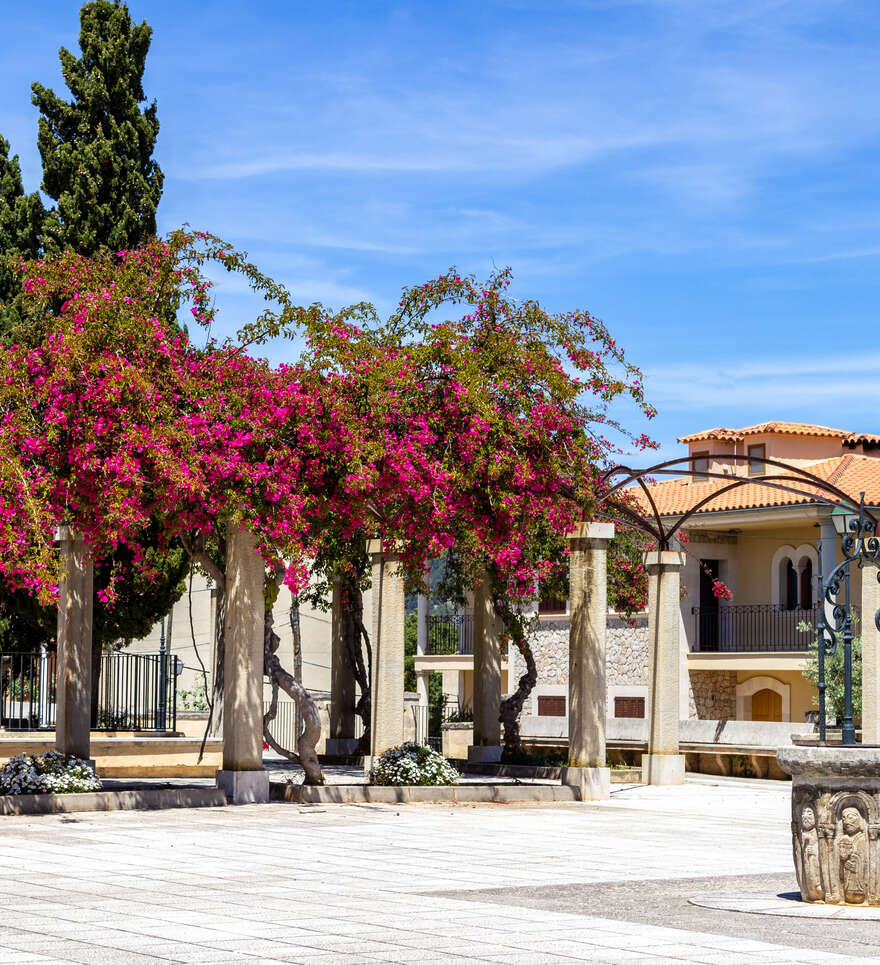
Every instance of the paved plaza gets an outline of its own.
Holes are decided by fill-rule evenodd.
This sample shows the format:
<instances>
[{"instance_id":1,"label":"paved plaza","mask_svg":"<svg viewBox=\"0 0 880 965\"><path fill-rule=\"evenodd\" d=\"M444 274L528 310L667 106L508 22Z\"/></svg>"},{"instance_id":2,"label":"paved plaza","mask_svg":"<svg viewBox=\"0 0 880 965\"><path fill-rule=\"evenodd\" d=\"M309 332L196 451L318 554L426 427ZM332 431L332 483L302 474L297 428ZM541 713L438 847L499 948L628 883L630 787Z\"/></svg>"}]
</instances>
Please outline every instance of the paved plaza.
<instances>
[{"instance_id":1,"label":"paved plaza","mask_svg":"<svg viewBox=\"0 0 880 965\"><path fill-rule=\"evenodd\" d=\"M697 779L680 788L615 787L611 803L558 806L300 806L284 804L157 812L118 812L0 819L0 860L6 885L0 932L0 965L47 963L299 963L310 965L354 965L358 963L465 963L666 962L745 963L849 961L880 957L880 923L751 915L689 905L696 895L745 893L776 894L795 890L789 831L789 788L785 783Z\"/></svg>"}]
</instances>

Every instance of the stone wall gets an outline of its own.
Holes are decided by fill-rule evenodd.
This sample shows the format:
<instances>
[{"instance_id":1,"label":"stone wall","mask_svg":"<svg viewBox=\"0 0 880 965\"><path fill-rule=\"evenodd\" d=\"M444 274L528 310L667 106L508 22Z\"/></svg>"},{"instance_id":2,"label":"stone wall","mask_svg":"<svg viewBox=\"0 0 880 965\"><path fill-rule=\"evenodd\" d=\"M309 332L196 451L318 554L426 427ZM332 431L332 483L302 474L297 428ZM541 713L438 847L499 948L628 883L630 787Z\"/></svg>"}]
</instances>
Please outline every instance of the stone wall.
<instances>
[{"instance_id":1,"label":"stone wall","mask_svg":"<svg viewBox=\"0 0 880 965\"><path fill-rule=\"evenodd\" d=\"M736 720L736 693L737 675L735 671L701 671L689 672L689 717L694 718L716 720Z\"/></svg>"},{"instance_id":2,"label":"stone wall","mask_svg":"<svg viewBox=\"0 0 880 965\"><path fill-rule=\"evenodd\" d=\"M606 642L607 686L647 686L648 664L647 614L643 613L634 616L632 625L612 612L608 617ZM537 672L537 686L552 685L567 685L569 621L565 619L536 621L529 632L529 639L536 662ZM510 678L512 688L525 670L524 662L516 649L511 647Z\"/></svg>"},{"instance_id":3,"label":"stone wall","mask_svg":"<svg viewBox=\"0 0 880 965\"><path fill-rule=\"evenodd\" d=\"M648 682L648 640L647 613L633 615L633 625L615 614L609 614L607 623L606 650L606 677L608 686L645 686Z\"/></svg>"}]
</instances>

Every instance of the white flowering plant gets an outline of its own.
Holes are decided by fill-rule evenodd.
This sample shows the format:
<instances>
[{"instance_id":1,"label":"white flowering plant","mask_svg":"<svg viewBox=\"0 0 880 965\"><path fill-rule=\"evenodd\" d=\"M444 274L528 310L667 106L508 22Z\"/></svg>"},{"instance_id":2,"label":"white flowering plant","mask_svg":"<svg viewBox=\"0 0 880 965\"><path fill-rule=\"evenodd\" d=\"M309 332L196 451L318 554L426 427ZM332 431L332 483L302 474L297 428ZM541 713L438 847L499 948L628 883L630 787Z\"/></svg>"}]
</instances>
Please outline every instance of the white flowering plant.
<instances>
[{"instance_id":1,"label":"white flowering plant","mask_svg":"<svg viewBox=\"0 0 880 965\"><path fill-rule=\"evenodd\" d=\"M427 746L413 742L405 742L401 745L385 750L372 768L370 774L370 782L375 785L398 786L416 785L420 786L453 785L457 783L458 773L452 764L439 753Z\"/></svg>"},{"instance_id":2,"label":"white flowering plant","mask_svg":"<svg viewBox=\"0 0 880 965\"><path fill-rule=\"evenodd\" d=\"M19 754L7 761L0 771L0 794L59 794L98 791L102 785L88 761L56 751L48 751L40 755Z\"/></svg>"}]
</instances>

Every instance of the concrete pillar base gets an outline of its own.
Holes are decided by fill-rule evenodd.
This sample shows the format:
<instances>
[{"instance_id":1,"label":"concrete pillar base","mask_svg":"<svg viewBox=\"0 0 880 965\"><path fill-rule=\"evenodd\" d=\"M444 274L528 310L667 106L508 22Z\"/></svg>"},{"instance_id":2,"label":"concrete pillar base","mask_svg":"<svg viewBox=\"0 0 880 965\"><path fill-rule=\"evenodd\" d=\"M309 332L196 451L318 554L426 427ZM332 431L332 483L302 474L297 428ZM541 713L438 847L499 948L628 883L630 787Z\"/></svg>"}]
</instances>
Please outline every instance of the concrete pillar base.
<instances>
[{"instance_id":1,"label":"concrete pillar base","mask_svg":"<svg viewBox=\"0 0 880 965\"><path fill-rule=\"evenodd\" d=\"M490 763L492 764L501 762L502 748L500 745L470 745L468 748L468 763L479 763L477 764Z\"/></svg>"},{"instance_id":2,"label":"concrete pillar base","mask_svg":"<svg viewBox=\"0 0 880 965\"><path fill-rule=\"evenodd\" d=\"M682 785L685 781L685 756L678 754L642 754L642 783L650 785Z\"/></svg>"},{"instance_id":3,"label":"concrete pillar base","mask_svg":"<svg viewBox=\"0 0 880 965\"><path fill-rule=\"evenodd\" d=\"M360 742L358 738L327 738L325 745L325 754L329 756L352 756L357 754Z\"/></svg>"},{"instance_id":4,"label":"concrete pillar base","mask_svg":"<svg viewBox=\"0 0 880 965\"><path fill-rule=\"evenodd\" d=\"M561 771L561 785L578 788L580 801L607 800L610 796L610 768L604 767L564 767Z\"/></svg>"},{"instance_id":5,"label":"concrete pillar base","mask_svg":"<svg viewBox=\"0 0 880 965\"><path fill-rule=\"evenodd\" d=\"M269 772L262 769L234 771L221 769L216 772L217 787L224 791L231 804L268 803L270 787Z\"/></svg>"}]
</instances>

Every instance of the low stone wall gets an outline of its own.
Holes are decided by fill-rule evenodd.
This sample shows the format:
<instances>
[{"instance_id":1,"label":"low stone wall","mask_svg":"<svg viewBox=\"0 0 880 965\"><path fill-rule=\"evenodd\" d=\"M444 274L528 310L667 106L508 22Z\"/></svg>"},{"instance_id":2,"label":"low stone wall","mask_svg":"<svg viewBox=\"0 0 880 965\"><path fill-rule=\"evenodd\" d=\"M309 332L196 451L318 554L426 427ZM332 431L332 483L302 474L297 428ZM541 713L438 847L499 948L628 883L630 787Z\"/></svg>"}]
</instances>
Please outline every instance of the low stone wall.
<instances>
[{"instance_id":1,"label":"low stone wall","mask_svg":"<svg viewBox=\"0 0 880 965\"><path fill-rule=\"evenodd\" d=\"M468 748L473 742L473 722L447 722L442 725L441 749L444 757L451 760L459 760L466 761L468 757Z\"/></svg>"},{"instance_id":2,"label":"low stone wall","mask_svg":"<svg viewBox=\"0 0 880 965\"><path fill-rule=\"evenodd\" d=\"M101 733L91 737L91 754L99 776L127 778L146 777L213 777L222 764L222 741L211 739L207 741L202 762L198 763L201 738L132 735L116 736ZM55 748L55 732L40 732L26 736L0 736L0 764L21 753L36 755Z\"/></svg>"},{"instance_id":3,"label":"low stone wall","mask_svg":"<svg viewBox=\"0 0 880 965\"><path fill-rule=\"evenodd\" d=\"M273 783L269 786L271 801L301 804L376 804L433 803L447 804L466 803L573 803L579 800L577 788L558 784L464 784L449 786L408 786L334 785L312 786Z\"/></svg>"},{"instance_id":4,"label":"low stone wall","mask_svg":"<svg viewBox=\"0 0 880 965\"><path fill-rule=\"evenodd\" d=\"M183 787L176 788L140 789L108 791L56 795L52 794L0 795L0 816L33 815L98 811L137 810L226 806L226 795L218 788Z\"/></svg>"}]
</instances>

